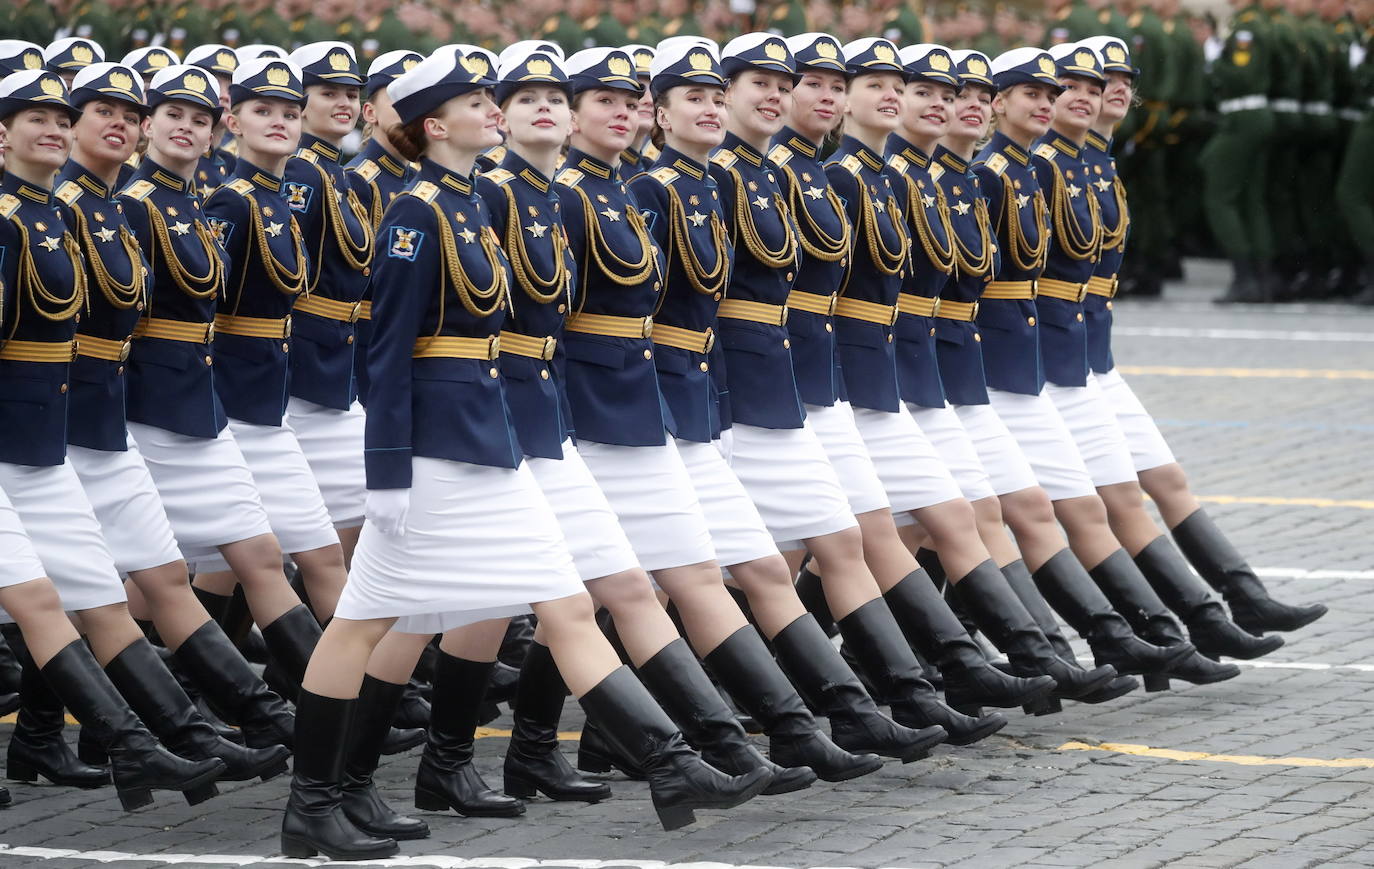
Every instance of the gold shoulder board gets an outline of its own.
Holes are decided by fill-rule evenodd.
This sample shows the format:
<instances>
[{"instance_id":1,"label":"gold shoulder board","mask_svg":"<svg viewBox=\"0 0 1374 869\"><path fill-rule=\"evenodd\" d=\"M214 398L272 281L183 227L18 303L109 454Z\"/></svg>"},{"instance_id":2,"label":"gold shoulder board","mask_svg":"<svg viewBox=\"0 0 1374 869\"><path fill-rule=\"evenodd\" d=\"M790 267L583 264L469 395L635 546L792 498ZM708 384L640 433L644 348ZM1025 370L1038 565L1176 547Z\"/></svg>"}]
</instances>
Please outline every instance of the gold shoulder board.
<instances>
[{"instance_id":1,"label":"gold shoulder board","mask_svg":"<svg viewBox=\"0 0 1374 869\"><path fill-rule=\"evenodd\" d=\"M15 196L11 194L5 194L0 197L0 218L8 219L17 211L20 205L20 200Z\"/></svg>"},{"instance_id":2,"label":"gold shoulder board","mask_svg":"<svg viewBox=\"0 0 1374 869\"><path fill-rule=\"evenodd\" d=\"M363 161L351 170L364 180L370 182L380 173L380 167L373 161L369 159Z\"/></svg>"},{"instance_id":3,"label":"gold shoulder board","mask_svg":"<svg viewBox=\"0 0 1374 869\"><path fill-rule=\"evenodd\" d=\"M83 189L76 183L72 181L65 182L56 190L54 195L61 201L69 206L79 198L83 194Z\"/></svg>"},{"instance_id":4,"label":"gold shoulder board","mask_svg":"<svg viewBox=\"0 0 1374 869\"><path fill-rule=\"evenodd\" d=\"M779 167L784 165L792 158L792 152L784 146L780 144L775 146L769 151L768 156L769 160Z\"/></svg>"},{"instance_id":5,"label":"gold shoulder board","mask_svg":"<svg viewBox=\"0 0 1374 869\"><path fill-rule=\"evenodd\" d=\"M580 170L573 168L566 168L559 172L556 178L556 183L570 187L576 187L585 176Z\"/></svg>"},{"instance_id":6,"label":"gold shoulder board","mask_svg":"<svg viewBox=\"0 0 1374 869\"><path fill-rule=\"evenodd\" d=\"M295 156L312 164L318 164L318 154L312 150L307 148L298 150Z\"/></svg>"},{"instance_id":7,"label":"gold shoulder board","mask_svg":"<svg viewBox=\"0 0 1374 869\"><path fill-rule=\"evenodd\" d=\"M500 168L495 168L488 172L480 173L483 177L500 186L509 183L516 175L507 170Z\"/></svg>"},{"instance_id":8,"label":"gold shoulder board","mask_svg":"<svg viewBox=\"0 0 1374 869\"><path fill-rule=\"evenodd\" d=\"M679 176L678 172L668 167L662 167L647 174L664 186L670 186Z\"/></svg>"},{"instance_id":9,"label":"gold shoulder board","mask_svg":"<svg viewBox=\"0 0 1374 869\"><path fill-rule=\"evenodd\" d=\"M856 177L860 175L862 168L862 163L856 155L847 155L840 161L840 165Z\"/></svg>"},{"instance_id":10,"label":"gold shoulder board","mask_svg":"<svg viewBox=\"0 0 1374 869\"><path fill-rule=\"evenodd\" d=\"M247 196L253 189L253 184L246 179L239 178L226 185L230 190L243 196Z\"/></svg>"},{"instance_id":11,"label":"gold shoulder board","mask_svg":"<svg viewBox=\"0 0 1374 869\"><path fill-rule=\"evenodd\" d=\"M932 179L938 181L945 172L944 167L937 164L931 166L929 169L929 173Z\"/></svg>"},{"instance_id":12,"label":"gold shoulder board","mask_svg":"<svg viewBox=\"0 0 1374 869\"><path fill-rule=\"evenodd\" d=\"M1005 156L1001 154L991 154L984 163L991 171L998 175L1002 175L1007 167L1008 162Z\"/></svg>"},{"instance_id":13,"label":"gold shoulder board","mask_svg":"<svg viewBox=\"0 0 1374 869\"><path fill-rule=\"evenodd\" d=\"M145 200L150 193L155 189L155 183L145 179L134 182L124 189L123 194L128 196L133 199L140 201Z\"/></svg>"},{"instance_id":14,"label":"gold shoulder board","mask_svg":"<svg viewBox=\"0 0 1374 869\"><path fill-rule=\"evenodd\" d=\"M1054 160L1056 152L1054 145L1050 143L1045 143L1040 145L1035 149L1034 153L1038 156L1050 161Z\"/></svg>"},{"instance_id":15,"label":"gold shoulder board","mask_svg":"<svg viewBox=\"0 0 1374 869\"><path fill-rule=\"evenodd\" d=\"M899 154L894 154L888 157L888 165L900 172L904 173L909 165L907 160Z\"/></svg>"},{"instance_id":16,"label":"gold shoulder board","mask_svg":"<svg viewBox=\"0 0 1374 869\"><path fill-rule=\"evenodd\" d=\"M733 151L723 149L715 152L710 158L710 162L716 165L728 169L739 159Z\"/></svg>"},{"instance_id":17,"label":"gold shoulder board","mask_svg":"<svg viewBox=\"0 0 1374 869\"><path fill-rule=\"evenodd\" d=\"M416 197L427 203L432 203L437 196L439 189L433 182L424 181L417 184L408 191L409 195Z\"/></svg>"}]
</instances>

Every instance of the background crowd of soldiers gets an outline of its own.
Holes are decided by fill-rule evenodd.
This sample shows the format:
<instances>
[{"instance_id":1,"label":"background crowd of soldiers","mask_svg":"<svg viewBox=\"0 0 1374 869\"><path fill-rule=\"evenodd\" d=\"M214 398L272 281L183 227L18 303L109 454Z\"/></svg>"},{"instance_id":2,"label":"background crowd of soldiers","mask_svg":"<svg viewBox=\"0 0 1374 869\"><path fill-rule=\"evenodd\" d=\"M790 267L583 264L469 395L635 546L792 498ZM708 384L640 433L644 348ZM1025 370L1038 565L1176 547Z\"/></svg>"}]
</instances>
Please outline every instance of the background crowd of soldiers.
<instances>
[{"instance_id":1,"label":"background crowd of soldiers","mask_svg":"<svg viewBox=\"0 0 1374 869\"><path fill-rule=\"evenodd\" d=\"M4 0L9 36L43 44L67 35L94 39L114 58L145 45L163 45L181 54L196 45L270 43L287 48L334 38L355 44L362 67L383 52L406 47L425 54L446 43L467 43L497 50L521 38L545 38L559 43L567 53L596 45L654 44L666 36L700 33L722 43L744 31L769 30L784 34L823 30L844 40L877 34L903 45L925 42L976 49L992 56L1019 45L1045 46L1104 33L1124 39L1144 73L1139 80L1140 110L1133 112L1114 146L1120 170L1130 187L1135 235L1122 279L1122 292L1157 296L1164 280L1181 277L1183 256L1220 256L1237 263L1237 279L1226 299L1236 301L1350 299L1374 305L1374 205L1341 202L1366 196L1374 161L1346 160L1349 144L1368 126L1374 92L1374 61L1364 61L1374 33L1374 0L1232 0L1229 20L1183 8L1180 0L1047 0L1040 11L1003 4L924 4L916 0L380 0L74 0ZM1272 134L1219 135L1226 94L1217 95L1218 62L1230 89L1268 97L1274 120ZM1245 220L1217 219L1210 179L1248 187Z\"/></svg>"}]
</instances>

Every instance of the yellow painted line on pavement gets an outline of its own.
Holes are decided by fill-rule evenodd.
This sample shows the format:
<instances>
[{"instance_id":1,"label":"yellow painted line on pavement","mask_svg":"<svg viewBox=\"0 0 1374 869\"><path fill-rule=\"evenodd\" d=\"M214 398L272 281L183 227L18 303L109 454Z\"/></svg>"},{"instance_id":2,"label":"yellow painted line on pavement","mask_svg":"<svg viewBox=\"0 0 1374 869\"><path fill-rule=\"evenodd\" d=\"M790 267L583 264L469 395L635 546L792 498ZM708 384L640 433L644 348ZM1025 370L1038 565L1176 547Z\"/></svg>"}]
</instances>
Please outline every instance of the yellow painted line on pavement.
<instances>
[{"instance_id":1,"label":"yellow painted line on pavement","mask_svg":"<svg viewBox=\"0 0 1374 869\"><path fill-rule=\"evenodd\" d=\"M1131 366L1123 365L1117 368L1125 375L1147 375L1181 377L1217 377L1240 378L1285 379L1366 380L1374 380L1374 371L1355 369L1310 369L1160 366L1139 365Z\"/></svg>"},{"instance_id":2,"label":"yellow painted line on pavement","mask_svg":"<svg viewBox=\"0 0 1374 869\"><path fill-rule=\"evenodd\" d=\"M1223 495L1197 495L1197 500L1204 503L1221 504L1241 504L1275 506L1297 506L1321 508L1345 508L1367 510L1374 510L1374 500L1317 498L1313 497L1247 496Z\"/></svg>"},{"instance_id":3,"label":"yellow painted line on pavement","mask_svg":"<svg viewBox=\"0 0 1374 869\"><path fill-rule=\"evenodd\" d=\"M1281 766L1335 768L1374 768L1374 758L1345 758L1329 759L1298 757L1272 757L1248 755L1230 755L1168 749L1128 743L1106 743L1094 744L1072 741L1059 746L1059 751L1098 751L1179 761L1202 761L1251 766Z\"/></svg>"}]
</instances>

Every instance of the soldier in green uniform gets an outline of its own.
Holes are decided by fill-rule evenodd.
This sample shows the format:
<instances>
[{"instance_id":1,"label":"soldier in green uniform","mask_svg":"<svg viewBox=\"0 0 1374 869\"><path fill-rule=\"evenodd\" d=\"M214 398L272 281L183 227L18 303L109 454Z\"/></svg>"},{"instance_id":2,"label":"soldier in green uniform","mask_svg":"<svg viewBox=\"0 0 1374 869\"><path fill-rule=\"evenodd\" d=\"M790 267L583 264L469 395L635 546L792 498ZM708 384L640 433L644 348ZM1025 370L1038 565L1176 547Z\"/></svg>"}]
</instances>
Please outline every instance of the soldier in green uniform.
<instances>
[{"instance_id":1,"label":"soldier in green uniform","mask_svg":"<svg viewBox=\"0 0 1374 869\"><path fill-rule=\"evenodd\" d=\"M877 0L872 4L881 29L875 34L891 41L899 47L926 42L925 27L918 11L912 0ZM808 31L804 29L789 32L788 36Z\"/></svg>"},{"instance_id":2,"label":"soldier in green uniform","mask_svg":"<svg viewBox=\"0 0 1374 869\"><path fill-rule=\"evenodd\" d=\"M618 46L631 42L625 25L615 15L616 5L615 0L609 0L600 4L600 8L597 13L583 23L586 33L594 46ZM632 3L630 9L634 8Z\"/></svg>"},{"instance_id":3,"label":"soldier in green uniform","mask_svg":"<svg viewBox=\"0 0 1374 869\"><path fill-rule=\"evenodd\" d=\"M1356 301L1365 305L1374 305L1374 161L1369 158L1374 152L1374 59L1369 54L1374 51L1374 0L1351 0L1350 8L1358 39L1349 54L1353 69L1353 105L1363 105L1363 115L1353 126L1336 188L1337 199L1346 222L1347 230L1364 260L1363 288L1356 296Z\"/></svg>"},{"instance_id":4,"label":"soldier in green uniform","mask_svg":"<svg viewBox=\"0 0 1374 869\"><path fill-rule=\"evenodd\" d=\"M344 16L338 0L331 0L315 5L309 0L278 0L278 9L281 16L287 21L286 32L266 36L262 41L282 46L291 51L305 44L335 39L336 23Z\"/></svg>"},{"instance_id":5,"label":"soldier in green uniform","mask_svg":"<svg viewBox=\"0 0 1374 869\"><path fill-rule=\"evenodd\" d=\"M570 0L556 16L551 17L535 37L556 42L563 50L566 56L593 45L587 33L586 22L594 17L599 4L594 0Z\"/></svg>"},{"instance_id":6,"label":"soldier in green uniform","mask_svg":"<svg viewBox=\"0 0 1374 869\"><path fill-rule=\"evenodd\" d=\"M44 0L14 0L7 11L6 28L8 37L25 40L41 46L51 41L57 26L52 7Z\"/></svg>"},{"instance_id":7,"label":"soldier in green uniform","mask_svg":"<svg viewBox=\"0 0 1374 869\"><path fill-rule=\"evenodd\" d=\"M1119 35L1103 33L1099 24L1097 14L1085 0L1046 0L1047 26L1046 39L1048 45L1052 45L1077 41L1093 35Z\"/></svg>"},{"instance_id":8,"label":"soldier in green uniform","mask_svg":"<svg viewBox=\"0 0 1374 869\"><path fill-rule=\"evenodd\" d=\"M811 31L808 21L804 0L773 0L761 4L756 15L755 26L756 30L774 33L785 37L802 34Z\"/></svg>"},{"instance_id":9,"label":"soldier in green uniform","mask_svg":"<svg viewBox=\"0 0 1374 869\"><path fill-rule=\"evenodd\" d=\"M81 0L74 4L52 3L52 9L62 26L58 29L49 33L41 42L45 43L50 39L74 36L92 40L103 47L111 58L119 56L123 53L124 37L124 25L107 3L94 0Z\"/></svg>"},{"instance_id":10,"label":"soldier in green uniform","mask_svg":"<svg viewBox=\"0 0 1374 869\"><path fill-rule=\"evenodd\" d=\"M1162 20L1162 27L1172 42L1172 57L1175 68L1175 80L1164 150L1166 172L1172 188L1181 192L1168 198L1169 221L1172 228L1171 253L1179 256L1211 253L1210 235L1200 199L1196 194L1204 185L1199 157L1214 124L1208 106L1208 95L1202 46L1195 37L1187 14L1183 12L1179 0L1159 0L1156 8Z\"/></svg>"},{"instance_id":11,"label":"soldier in green uniform","mask_svg":"<svg viewBox=\"0 0 1374 869\"><path fill-rule=\"evenodd\" d=\"M1305 119L1302 112L1303 94L1303 44L1296 21L1289 13L1283 0L1260 0L1268 22L1271 41L1271 78L1269 94L1274 120L1274 131L1269 150L1266 203L1271 231L1274 268L1278 278L1272 286L1271 301L1291 299L1301 266L1301 258L1307 248L1307 240L1303 238L1297 212L1299 205L1296 179L1300 162L1308 147L1304 129Z\"/></svg>"},{"instance_id":12,"label":"soldier in green uniform","mask_svg":"<svg viewBox=\"0 0 1374 869\"><path fill-rule=\"evenodd\" d=\"M1267 301L1270 292L1273 245L1267 210L1267 191L1269 183L1269 145L1275 127L1269 104L1274 60L1273 39L1267 17L1254 0L1230 0L1237 9L1228 26L1226 41L1212 68L1211 83L1220 117L1218 128L1203 152L1206 213L1216 240L1233 265L1234 277L1220 303Z\"/></svg>"},{"instance_id":13,"label":"soldier in green uniform","mask_svg":"<svg viewBox=\"0 0 1374 869\"><path fill-rule=\"evenodd\" d=\"M356 28L356 46L358 50L358 61L360 68L367 69L375 58L386 52L410 48L410 33L400 19L389 0L362 0L359 6Z\"/></svg>"},{"instance_id":14,"label":"soldier in green uniform","mask_svg":"<svg viewBox=\"0 0 1374 869\"><path fill-rule=\"evenodd\" d=\"M1294 185L1295 221L1303 238L1296 277L1290 291L1294 297L1308 300L1324 298L1337 277L1335 263L1336 220L1328 206L1335 179L1334 157L1338 122L1332 110L1334 90L1333 56L1336 48L1335 32L1316 15L1315 0L1288 0L1288 12L1300 42L1301 96L1301 140L1292 157L1295 174L1301 173L1302 182Z\"/></svg>"},{"instance_id":15,"label":"soldier in green uniform","mask_svg":"<svg viewBox=\"0 0 1374 869\"><path fill-rule=\"evenodd\" d=\"M214 41L218 34L214 31L215 16L212 10L197 0L178 0L169 7L166 21L167 47L181 57L195 47Z\"/></svg>"},{"instance_id":16,"label":"soldier in green uniform","mask_svg":"<svg viewBox=\"0 0 1374 869\"><path fill-rule=\"evenodd\" d=\"M1012 34L1019 33L1020 23L1015 8L1005 3L1000 3L994 8L990 30L974 40L972 48L992 58L1016 46Z\"/></svg>"},{"instance_id":17,"label":"soldier in green uniform","mask_svg":"<svg viewBox=\"0 0 1374 869\"><path fill-rule=\"evenodd\" d=\"M1331 154L1333 174L1339 174L1353 128L1365 114L1366 108L1357 99L1355 70L1351 62L1352 49L1359 51L1358 31L1344 0L1318 0L1317 12L1330 27L1333 40L1334 57L1331 64L1332 78L1332 109L1335 129ZM1343 218L1338 209L1332 222L1334 230L1333 246L1339 272L1335 285L1329 288L1332 296L1350 296L1360 293L1361 257Z\"/></svg>"}]
</instances>

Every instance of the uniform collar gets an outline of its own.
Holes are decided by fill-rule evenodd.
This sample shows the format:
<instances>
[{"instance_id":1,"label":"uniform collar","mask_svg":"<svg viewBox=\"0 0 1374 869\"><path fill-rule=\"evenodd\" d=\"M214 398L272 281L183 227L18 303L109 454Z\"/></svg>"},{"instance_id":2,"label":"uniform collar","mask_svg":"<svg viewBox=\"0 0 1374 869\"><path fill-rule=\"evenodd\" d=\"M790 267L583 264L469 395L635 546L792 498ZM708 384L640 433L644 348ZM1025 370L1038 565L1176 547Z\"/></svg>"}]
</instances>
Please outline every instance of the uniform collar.
<instances>
[{"instance_id":1,"label":"uniform collar","mask_svg":"<svg viewBox=\"0 0 1374 869\"><path fill-rule=\"evenodd\" d=\"M929 167L931 160L930 156L899 135L892 133L887 143L887 153L898 155L910 162L924 169Z\"/></svg>"},{"instance_id":2,"label":"uniform collar","mask_svg":"<svg viewBox=\"0 0 1374 869\"><path fill-rule=\"evenodd\" d=\"M640 151L632 146L626 148L621 152L620 159L621 163L633 166L638 166L642 155Z\"/></svg>"},{"instance_id":3,"label":"uniform collar","mask_svg":"<svg viewBox=\"0 0 1374 869\"><path fill-rule=\"evenodd\" d=\"M187 193L189 185L186 179L162 167L145 155L140 164L139 174L144 178L151 181L158 186L179 193Z\"/></svg>"},{"instance_id":4,"label":"uniform collar","mask_svg":"<svg viewBox=\"0 0 1374 869\"><path fill-rule=\"evenodd\" d=\"M1051 129L1039 142L1050 145L1059 152L1072 159L1078 159L1082 152L1082 147L1057 131Z\"/></svg>"},{"instance_id":5,"label":"uniform collar","mask_svg":"<svg viewBox=\"0 0 1374 869\"><path fill-rule=\"evenodd\" d=\"M788 126L784 126L775 138L775 142L779 143L809 159L816 159L818 152L817 145Z\"/></svg>"},{"instance_id":6,"label":"uniform collar","mask_svg":"<svg viewBox=\"0 0 1374 869\"><path fill-rule=\"evenodd\" d=\"M846 134L842 139L839 147L839 151L856 157L865 167L875 172L880 172L885 164L880 155L854 137Z\"/></svg>"},{"instance_id":7,"label":"uniform collar","mask_svg":"<svg viewBox=\"0 0 1374 869\"><path fill-rule=\"evenodd\" d=\"M1001 153L1024 166L1028 164L1030 158L1025 150L1003 133L995 132L988 146L992 151Z\"/></svg>"},{"instance_id":8,"label":"uniform collar","mask_svg":"<svg viewBox=\"0 0 1374 869\"><path fill-rule=\"evenodd\" d=\"M404 178L409 168L406 163L394 157L379 143L370 137L363 147L361 152L363 157L371 160L384 170L398 178Z\"/></svg>"},{"instance_id":9,"label":"uniform collar","mask_svg":"<svg viewBox=\"0 0 1374 869\"><path fill-rule=\"evenodd\" d=\"M732 132L727 132L721 148L731 152L744 161L755 167L761 167L765 156Z\"/></svg>"},{"instance_id":10,"label":"uniform collar","mask_svg":"<svg viewBox=\"0 0 1374 869\"><path fill-rule=\"evenodd\" d=\"M452 172L432 160L421 159L420 179L428 181L465 197L471 197L473 192L471 177L464 177Z\"/></svg>"},{"instance_id":11,"label":"uniform collar","mask_svg":"<svg viewBox=\"0 0 1374 869\"><path fill-rule=\"evenodd\" d=\"M608 180L616 173L612 166L577 149L569 149L565 165L579 170L584 173L603 180Z\"/></svg>"},{"instance_id":12,"label":"uniform collar","mask_svg":"<svg viewBox=\"0 0 1374 869\"><path fill-rule=\"evenodd\" d=\"M1087 135L1086 145L1104 153L1108 153L1110 151L1112 140L1094 131L1089 131Z\"/></svg>"},{"instance_id":13,"label":"uniform collar","mask_svg":"<svg viewBox=\"0 0 1374 869\"><path fill-rule=\"evenodd\" d=\"M947 169L961 175L966 175L969 168L969 163L947 148L938 144L932 158Z\"/></svg>"},{"instance_id":14,"label":"uniform collar","mask_svg":"<svg viewBox=\"0 0 1374 869\"><path fill-rule=\"evenodd\" d=\"M514 152L508 149L505 158L501 161L500 168L510 172L524 181L541 193L547 194L552 182L528 162Z\"/></svg>"},{"instance_id":15,"label":"uniform collar","mask_svg":"<svg viewBox=\"0 0 1374 869\"><path fill-rule=\"evenodd\" d=\"M59 181L69 181L78 184L84 191L105 200L111 199L113 191L105 182L74 160L70 159L59 174Z\"/></svg>"},{"instance_id":16,"label":"uniform collar","mask_svg":"<svg viewBox=\"0 0 1374 869\"><path fill-rule=\"evenodd\" d=\"M337 163L341 155L341 150L319 138L307 133L302 133L298 151L311 151L327 161Z\"/></svg>"},{"instance_id":17,"label":"uniform collar","mask_svg":"<svg viewBox=\"0 0 1374 869\"><path fill-rule=\"evenodd\" d=\"M698 181L702 180L705 176L707 171L705 166L670 147L665 147L659 157L657 165L670 167Z\"/></svg>"},{"instance_id":18,"label":"uniform collar","mask_svg":"<svg viewBox=\"0 0 1374 869\"><path fill-rule=\"evenodd\" d=\"M274 192L280 192L282 181L281 177L272 174L255 166L244 159L240 158L236 163L233 177L246 180L258 187Z\"/></svg>"},{"instance_id":19,"label":"uniform collar","mask_svg":"<svg viewBox=\"0 0 1374 869\"><path fill-rule=\"evenodd\" d=\"M11 173L6 173L0 180L0 188L3 192L13 194L23 199L46 205L51 204L52 194L51 189L43 187L24 181Z\"/></svg>"}]
</instances>

